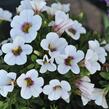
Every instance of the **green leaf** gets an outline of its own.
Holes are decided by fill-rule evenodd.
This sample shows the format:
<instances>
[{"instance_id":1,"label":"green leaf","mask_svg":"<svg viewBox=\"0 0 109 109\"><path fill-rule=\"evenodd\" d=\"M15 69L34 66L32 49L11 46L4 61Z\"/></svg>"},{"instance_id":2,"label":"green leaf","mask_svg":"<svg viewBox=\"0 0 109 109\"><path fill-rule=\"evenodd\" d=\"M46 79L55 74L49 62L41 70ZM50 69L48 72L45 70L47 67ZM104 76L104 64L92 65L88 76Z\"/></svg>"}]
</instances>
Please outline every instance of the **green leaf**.
<instances>
[{"instance_id":1,"label":"green leaf","mask_svg":"<svg viewBox=\"0 0 109 109\"><path fill-rule=\"evenodd\" d=\"M101 77L107 80L109 80L109 72L101 72L100 75Z\"/></svg>"},{"instance_id":2,"label":"green leaf","mask_svg":"<svg viewBox=\"0 0 109 109\"><path fill-rule=\"evenodd\" d=\"M33 64L31 64L27 66L27 69L30 69L34 68L35 65Z\"/></svg>"},{"instance_id":3,"label":"green leaf","mask_svg":"<svg viewBox=\"0 0 109 109\"><path fill-rule=\"evenodd\" d=\"M81 68L81 73L79 74L83 77L84 76L89 76L90 74L91 73L87 70L83 68Z\"/></svg>"},{"instance_id":4,"label":"green leaf","mask_svg":"<svg viewBox=\"0 0 109 109\"><path fill-rule=\"evenodd\" d=\"M36 62L37 56L33 54L31 56L31 60L34 62Z\"/></svg>"}]
</instances>

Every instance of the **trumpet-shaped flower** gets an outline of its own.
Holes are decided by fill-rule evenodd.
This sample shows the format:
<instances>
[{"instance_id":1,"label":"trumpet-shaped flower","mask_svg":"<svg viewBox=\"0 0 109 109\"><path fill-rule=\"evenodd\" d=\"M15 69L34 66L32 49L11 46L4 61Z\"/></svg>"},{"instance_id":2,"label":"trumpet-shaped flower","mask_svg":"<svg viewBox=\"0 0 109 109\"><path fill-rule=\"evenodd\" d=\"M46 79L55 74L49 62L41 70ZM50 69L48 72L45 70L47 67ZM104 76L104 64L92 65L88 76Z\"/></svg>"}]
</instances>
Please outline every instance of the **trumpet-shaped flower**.
<instances>
[{"instance_id":1,"label":"trumpet-shaped flower","mask_svg":"<svg viewBox=\"0 0 109 109\"><path fill-rule=\"evenodd\" d=\"M14 88L14 87L15 83L14 85L16 77L16 73L12 72L9 72L8 74L8 72L4 70L0 70L0 93L3 97L7 97L8 93L8 92L12 92Z\"/></svg>"},{"instance_id":2,"label":"trumpet-shaped flower","mask_svg":"<svg viewBox=\"0 0 109 109\"><path fill-rule=\"evenodd\" d=\"M3 52L6 53L5 58L4 56L4 61L9 65L13 65L17 64L18 65L22 65L26 63L27 61L27 56L25 55L28 55L32 53L32 47L30 45L26 44L25 44L23 39L19 37L17 37L14 41L13 43L9 43L3 44L2 49Z\"/></svg>"},{"instance_id":3,"label":"trumpet-shaped flower","mask_svg":"<svg viewBox=\"0 0 109 109\"><path fill-rule=\"evenodd\" d=\"M94 84L90 83L91 81L89 77L86 76L82 78L78 80L77 79L76 85L80 91L81 95L81 100L82 98L83 105L85 105L90 101L92 100L92 96L94 89Z\"/></svg>"},{"instance_id":4,"label":"trumpet-shaped flower","mask_svg":"<svg viewBox=\"0 0 109 109\"><path fill-rule=\"evenodd\" d=\"M47 70L52 72L56 70L56 65L52 62L54 62L54 58L50 58L50 60L47 55L44 55L43 60L41 59L37 59L36 62L41 65L42 65L40 69L40 73L44 73L48 71Z\"/></svg>"},{"instance_id":5,"label":"trumpet-shaped flower","mask_svg":"<svg viewBox=\"0 0 109 109\"><path fill-rule=\"evenodd\" d=\"M77 51L75 46L71 45L68 45L65 49L65 55L61 55L56 58L56 62L58 65L58 72L61 74L66 74L70 69L73 73L78 74L80 73L80 68L79 68L78 64L84 57L84 53L80 50Z\"/></svg>"},{"instance_id":6,"label":"trumpet-shaped flower","mask_svg":"<svg viewBox=\"0 0 109 109\"><path fill-rule=\"evenodd\" d=\"M37 97L41 94L39 93L42 93L42 87L44 84L44 79L42 77L38 77L38 72L34 69L33 69L29 71L25 74L21 74L21 76L17 79L17 83L20 88L21 86L21 97L25 99L30 99L33 95L33 97Z\"/></svg>"},{"instance_id":7,"label":"trumpet-shaped flower","mask_svg":"<svg viewBox=\"0 0 109 109\"><path fill-rule=\"evenodd\" d=\"M47 34L46 39L43 39L41 42L41 46L44 50L48 51L50 56L52 57L56 57L62 52L63 52L64 49L67 45L67 41L63 38L59 38L58 34L54 33L55 32L51 32Z\"/></svg>"},{"instance_id":8,"label":"trumpet-shaped flower","mask_svg":"<svg viewBox=\"0 0 109 109\"><path fill-rule=\"evenodd\" d=\"M81 25L78 21L75 20L74 22L73 20L69 18L69 15L64 13L65 12L59 11L57 11L55 15L55 21L50 22L49 26L52 26L53 30L59 34L61 35L65 32L75 40L78 40L80 38L80 34L82 34L86 33L86 31L84 27L82 27L82 23Z\"/></svg>"},{"instance_id":9,"label":"trumpet-shaped flower","mask_svg":"<svg viewBox=\"0 0 109 109\"><path fill-rule=\"evenodd\" d=\"M44 94L48 95L48 99L51 101L60 99L61 98L66 101L68 102L68 100L70 96L69 92L71 91L71 87L69 83L66 81L64 81L64 80L60 82L59 80L55 79L54 79L50 81L49 84L44 86L43 91Z\"/></svg>"},{"instance_id":10,"label":"trumpet-shaped flower","mask_svg":"<svg viewBox=\"0 0 109 109\"><path fill-rule=\"evenodd\" d=\"M19 36L24 38L25 42L29 43L33 41L36 37L37 36L37 32L40 28L42 23L42 18L38 15L34 15L34 12L31 10L25 10L21 12L20 15L15 16L12 21L11 24L12 29L11 29L10 33L13 40L17 37L15 36Z\"/></svg>"},{"instance_id":11,"label":"trumpet-shaped flower","mask_svg":"<svg viewBox=\"0 0 109 109\"><path fill-rule=\"evenodd\" d=\"M100 70L101 68L100 64L96 61L98 61L98 56L93 50L89 49L88 50L86 54L85 61L85 66L89 71L91 74L94 74L95 72Z\"/></svg>"},{"instance_id":12,"label":"trumpet-shaped flower","mask_svg":"<svg viewBox=\"0 0 109 109\"><path fill-rule=\"evenodd\" d=\"M104 48L102 47L100 47L100 45L98 41L96 40L92 41L92 40L88 42L89 44L89 48L95 52L96 52L97 56L98 54L98 59L102 64L105 63L107 54Z\"/></svg>"}]
</instances>

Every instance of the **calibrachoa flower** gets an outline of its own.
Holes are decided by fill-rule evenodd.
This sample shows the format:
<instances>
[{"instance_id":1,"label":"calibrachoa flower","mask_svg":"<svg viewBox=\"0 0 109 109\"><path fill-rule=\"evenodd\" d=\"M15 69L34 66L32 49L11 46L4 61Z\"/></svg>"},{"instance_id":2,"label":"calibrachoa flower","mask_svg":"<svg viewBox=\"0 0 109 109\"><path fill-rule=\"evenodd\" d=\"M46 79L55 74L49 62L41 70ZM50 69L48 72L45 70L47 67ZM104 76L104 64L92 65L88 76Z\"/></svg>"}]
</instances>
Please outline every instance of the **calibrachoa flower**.
<instances>
[{"instance_id":1,"label":"calibrachoa flower","mask_svg":"<svg viewBox=\"0 0 109 109\"><path fill-rule=\"evenodd\" d=\"M16 73L12 72L9 72L8 74L8 72L4 70L0 70L0 93L3 97L7 97L8 93L8 92L12 92L14 88L16 76Z\"/></svg>"},{"instance_id":2,"label":"calibrachoa flower","mask_svg":"<svg viewBox=\"0 0 109 109\"><path fill-rule=\"evenodd\" d=\"M0 20L11 21L12 19L11 20L12 14L12 13L6 10L3 10L1 7L0 9Z\"/></svg>"},{"instance_id":3,"label":"calibrachoa flower","mask_svg":"<svg viewBox=\"0 0 109 109\"><path fill-rule=\"evenodd\" d=\"M36 13L42 12L45 11L46 4L45 0L22 0L21 3L21 4L17 9L17 11L18 13L24 11L22 10L26 10L30 9L34 11Z\"/></svg>"},{"instance_id":4,"label":"calibrachoa flower","mask_svg":"<svg viewBox=\"0 0 109 109\"><path fill-rule=\"evenodd\" d=\"M40 28L42 24L42 18L38 15L34 15L34 12L31 10L25 10L21 12L20 15L15 16L12 21L11 24L11 26L12 28L10 32L12 39L14 39L17 37L15 36L23 37L25 40L25 42L29 43L33 41L36 37L37 36L37 32Z\"/></svg>"},{"instance_id":5,"label":"calibrachoa flower","mask_svg":"<svg viewBox=\"0 0 109 109\"><path fill-rule=\"evenodd\" d=\"M96 40L92 41L92 40L88 42L89 44L89 48L95 52L97 53L98 57L98 59L102 64L105 63L107 54L104 48L102 47L100 47L100 45L98 41Z\"/></svg>"},{"instance_id":6,"label":"calibrachoa flower","mask_svg":"<svg viewBox=\"0 0 109 109\"><path fill-rule=\"evenodd\" d=\"M54 16L57 11L62 11L66 13L70 11L70 4L61 4L59 1L58 3L54 3L50 6L52 7L48 7L47 5L46 10L48 14L49 15L50 15Z\"/></svg>"},{"instance_id":7,"label":"calibrachoa flower","mask_svg":"<svg viewBox=\"0 0 109 109\"><path fill-rule=\"evenodd\" d=\"M26 63L27 61L27 56L25 55L28 55L32 53L32 47L30 45L26 44L25 43L23 39L19 37L16 37L16 38L13 43L7 43L2 46L2 51L7 54L5 55L4 60L8 65L13 65L17 64L18 65L22 65Z\"/></svg>"},{"instance_id":8,"label":"calibrachoa flower","mask_svg":"<svg viewBox=\"0 0 109 109\"><path fill-rule=\"evenodd\" d=\"M85 61L85 66L89 71L92 75L93 74L97 71L100 71L101 67L99 63L97 62L98 60L98 56L93 50L89 49L88 50L86 54Z\"/></svg>"},{"instance_id":9,"label":"calibrachoa flower","mask_svg":"<svg viewBox=\"0 0 109 109\"><path fill-rule=\"evenodd\" d=\"M65 32L74 39L77 40L80 38L80 34L82 34L86 33L86 31L84 27L82 27L82 23L81 25L78 21L74 20L73 22L73 20L69 18L69 15L64 13L65 12L59 11L57 11L55 15L55 21L50 22L49 26L52 26L54 31L61 35Z\"/></svg>"},{"instance_id":10,"label":"calibrachoa flower","mask_svg":"<svg viewBox=\"0 0 109 109\"><path fill-rule=\"evenodd\" d=\"M66 98L67 100L70 96L69 92L71 91L71 87L69 83L68 82L63 80L60 82L59 80L55 79L54 79L50 81L48 85L44 86L43 91L44 94L48 95L48 99L52 101L55 100L57 100L61 98L66 101Z\"/></svg>"},{"instance_id":11,"label":"calibrachoa flower","mask_svg":"<svg viewBox=\"0 0 109 109\"><path fill-rule=\"evenodd\" d=\"M71 45L68 45L65 49L65 55L61 55L56 58L56 63L59 64L58 67L58 72L61 74L66 74L70 69L73 73L78 74L80 73L80 69L78 65L78 64L84 57L84 53L80 50L77 51L75 46Z\"/></svg>"},{"instance_id":12,"label":"calibrachoa flower","mask_svg":"<svg viewBox=\"0 0 109 109\"><path fill-rule=\"evenodd\" d=\"M41 94L39 93L42 93L42 87L44 84L44 79L42 77L38 77L38 72L34 69L33 69L29 71L25 74L21 74L21 76L17 79L17 83L20 88L21 86L21 97L23 97L25 99L30 99L33 95L33 97L37 97Z\"/></svg>"},{"instance_id":13,"label":"calibrachoa flower","mask_svg":"<svg viewBox=\"0 0 109 109\"><path fill-rule=\"evenodd\" d=\"M108 108L107 102L105 97L107 93L106 91L106 94L104 89L101 89L95 88L93 92L93 96L92 99L96 101L94 102L98 105L103 107L104 108Z\"/></svg>"},{"instance_id":14,"label":"calibrachoa flower","mask_svg":"<svg viewBox=\"0 0 109 109\"><path fill-rule=\"evenodd\" d=\"M40 73L44 73L48 71L47 70L52 72L56 70L56 65L52 62L54 62L54 58L50 58L50 60L47 55L44 55L43 59L37 59L36 62L41 65L40 72Z\"/></svg>"},{"instance_id":15,"label":"calibrachoa flower","mask_svg":"<svg viewBox=\"0 0 109 109\"><path fill-rule=\"evenodd\" d=\"M80 91L81 95L81 98L84 106L85 105L90 101L91 101L93 92L94 90L94 84L90 83L91 81L89 77L86 76L82 78L78 80L77 79L76 85Z\"/></svg>"},{"instance_id":16,"label":"calibrachoa flower","mask_svg":"<svg viewBox=\"0 0 109 109\"><path fill-rule=\"evenodd\" d=\"M43 39L41 42L41 46L44 50L48 51L50 56L53 57L57 57L62 51L63 53L64 48L68 45L66 40L63 38L59 38L58 34L54 33L55 32L51 32L47 34L46 39Z\"/></svg>"}]
</instances>

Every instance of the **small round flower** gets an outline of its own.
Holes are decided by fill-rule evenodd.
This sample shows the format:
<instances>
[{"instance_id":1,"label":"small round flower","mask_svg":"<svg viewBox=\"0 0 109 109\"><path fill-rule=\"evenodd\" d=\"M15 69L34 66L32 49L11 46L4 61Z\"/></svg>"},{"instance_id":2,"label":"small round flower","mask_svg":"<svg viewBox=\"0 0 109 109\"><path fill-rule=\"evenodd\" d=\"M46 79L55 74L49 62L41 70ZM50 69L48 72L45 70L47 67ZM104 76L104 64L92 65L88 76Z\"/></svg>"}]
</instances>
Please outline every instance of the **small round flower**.
<instances>
[{"instance_id":1,"label":"small round flower","mask_svg":"<svg viewBox=\"0 0 109 109\"><path fill-rule=\"evenodd\" d=\"M89 49L88 50L86 54L85 61L85 66L89 71L92 75L93 74L97 71L100 71L101 67L99 63L98 62L98 56L93 50Z\"/></svg>"},{"instance_id":2,"label":"small round flower","mask_svg":"<svg viewBox=\"0 0 109 109\"><path fill-rule=\"evenodd\" d=\"M94 89L94 84L92 84L90 78L86 76L84 76L84 77L76 81L76 85L78 89L79 89L81 93L81 97L83 104L84 105L85 105L90 101L92 100L92 96Z\"/></svg>"},{"instance_id":3,"label":"small round flower","mask_svg":"<svg viewBox=\"0 0 109 109\"><path fill-rule=\"evenodd\" d=\"M39 93L42 93L42 87L44 84L44 79L42 77L38 77L38 72L34 69L33 69L29 71L25 74L21 74L21 76L17 79L17 83L20 88L21 86L21 97L25 99L30 99L33 95L33 97L37 97L41 94Z\"/></svg>"},{"instance_id":4,"label":"small round flower","mask_svg":"<svg viewBox=\"0 0 109 109\"><path fill-rule=\"evenodd\" d=\"M34 11L36 13L43 12L45 10L46 4L45 0L24 0L20 2L22 3L21 4L17 9L17 11L18 13L24 11L22 10L26 10L30 9Z\"/></svg>"},{"instance_id":5,"label":"small round flower","mask_svg":"<svg viewBox=\"0 0 109 109\"><path fill-rule=\"evenodd\" d=\"M75 47L76 46L70 45L68 45L65 49L65 55L61 55L56 58L56 62L58 65L58 72L61 74L66 74L70 69L73 73L78 74L80 73L80 69L78 65L78 64L84 57L84 53L80 50L77 51Z\"/></svg>"},{"instance_id":6,"label":"small round flower","mask_svg":"<svg viewBox=\"0 0 109 109\"><path fill-rule=\"evenodd\" d=\"M4 9L0 8L0 20L10 21L9 22L13 19L11 19L12 17L12 13L7 10L2 10Z\"/></svg>"},{"instance_id":7,"label":"small round flower","mask_svg":"<svg viewBox=\"0 0 109 109\"><path fill-rule=\"evenodd\" d=\"M98 41L96 40L92 41L94 40L91 40L87 43L89 43L89 48L95 52L98 56L98 59L102 64L105 63L107 54L104 48L102 47L100 47L100 45Z\"/></svg>"},{"instance_id":8,"label":"small round flower","mask_svg":"<svg viewBox=\"0 0 109 109\"><path fill-rule=\"evenodd\" d=\"M47 55L44 55L43 60L41 59L37 59L36 62L41 65L42 65L40 69L40 73L44 73L48 71L47 70L52 72L56 70L56 65L52 62L54 62L54 58L50 58L50 60Z\"/></svg>"},{"instance_id":9,"label":"small round flower","mask_svg":"<svg viewBox=\"0 0 109 109\"><path fill-rule=\"evenodd\" d=\"M52 26L53 30L60 35L61 35L65 32L72 38L75 40L78 40L80 37L80 35L86 33L86 31L84 27L82 27L82 23L81 25L78 21L74 20L73 22L73 20L69 18L69 15L61 11L57 11L55 14L55 21L50 22L49 25L50 26Z\"/></svg>"},{"instance_id":10,"label":"small round flower","mask_svg":"<svg viewBox=\"0 0 109 109\"><path fill-rule=\"evenodd\" d=\"M59 1L58 3L54 3L50 6L52 7L46 7L46 10L49 15L54 16L57 11L62 11L66 13L70 11L70 4L61 4Z\"/></svg>"},{"instance_id":11,"label":"small round flower","mask_svg":"<svg viewBox=\"0 0 109 109\"><path fill-rule=\"evenodd\" d=\"M68 82L63 80L63 81L60 82L59 80L55 79L54 79L50 81L48 85L44 86L43 91L44 94L48 95L48 99L51 101L60 99L61 98L66 101L68 98L69 100L70 95L69 92L71 91L71 87L69 83Z\"/></svg>"},{"instance_id":12,"label":"small round flower","mask_svg":"<svg viewBox=\"0 0 109 109\"><path fill-rule=\"evenodd\" d=\"M30 43L34 40L35 40L36 36L37 36L37 32L40 28L42 23L42 18L38 15L34 15L34 12L31 10L25 10L21 12L20 15L15 16L12 21L11 24L12 29L11 29L10 33L13 40L17 37L15 36L19 36L24 38L25 42Z\"/></svg>"},{"instance_id":13,"label":"small round flower","mask_svg":"<svg viewBox=\"0 0 109 109\"><path fill-rule=\"evenodd\" d=\"M64 48L68 45L67 41L63 38L59 38L59 37L56 33L52 32L51 32L47 34L46 39L43 39L41 42L41 46L44 50L48 51L50 56L53 57L57 57L62 51L63 53Z\"/></svg>"},{"instance_id":14,"label":"small round flower","mask_svg":"<svg viewBox=\"0 0 109 109\"><path fill-rule=\"evenodd\" d=\"M3 44L2 49L3 52L6 53L5 58L4 56L4 61L9 65L13 65L17 64L18 65L22 65L26 63L27 61L27 56L25 55L28 55L32 53L32 47L30 45L26 44L25 44L23 39L19 37L16 37L16 38L13 43L11 43Z\"/></svg>"},{"instance_id":15,"label":"small round flower","mask_svg":"<svg viewBox=\"0 0 109 109\"><path fill-rule=\"evenodd\" d=\"M8 72L4 70L0 70L0 93L3 97L7 97L8 93L8 92L12 92L14 88L15 78L16 80L16 73L12 72L9 72L8 74Z\"/></svg>"}]
</instances>

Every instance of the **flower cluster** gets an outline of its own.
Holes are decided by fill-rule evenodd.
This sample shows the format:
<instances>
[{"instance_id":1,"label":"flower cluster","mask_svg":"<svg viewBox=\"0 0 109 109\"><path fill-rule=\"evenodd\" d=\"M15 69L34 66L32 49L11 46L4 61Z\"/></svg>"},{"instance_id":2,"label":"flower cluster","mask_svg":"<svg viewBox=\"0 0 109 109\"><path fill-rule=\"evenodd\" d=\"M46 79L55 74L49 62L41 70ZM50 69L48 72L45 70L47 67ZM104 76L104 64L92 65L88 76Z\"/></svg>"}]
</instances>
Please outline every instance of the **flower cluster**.
<instances>
[{"instance_id":1,"label":"flower cluster","mask_svg":"<svg viewBox=\"0 0 109 109\"><path fill-rule=\"evenodd\" d=\"M22 69L17 70L13 72L13 71L9 69L9 73L1 68L0 73L0 93L3 97L7 97L9 92L12 92L14 90L14 86L21 88L20 94L22 98L27 99L32 99L32 97L36 98L42 95L43 93L43 97L47 95L49 100L52 101L62 99L69 104L70 98L74 91L79 93L76 93L81 96L81 100L85 106L89 101L94 101L98 105L104 108L108 108L105 96L107 95L109 89L105 88L103 89L95 87L94 83L91 83L89 76L98 72L102 71L102 65L106 63L106 58L107 54L106 50L109 51L109 45L104 46L106 47L101 46L98 39L93 39L88 41L88 49L85 51L75 43L81 42L81 38L85 38L86 30L80 22L71 18L70 17L68 12L70 11L70 4L53 3L51 6L47 6L46 0L23 0L20 4L17 9L17 14L11 19L11 14L6 11L0 10L3 15L1 15L0 19L11 21L10 23L11 27L10 34L11 41L6 41L1 43L1 57L5 57L4 58L4 63L12 68L15 67L17 68L23 66L26 70L22 71ZM88 72L88 74L81 75L82 69ZM27 66L32 64L34 66L28 69ZM33 56L37 57L32 61L31 57ZM5 16L6 13L6 18ZM4 52L4 56L3 55Z\"/></svg>"}]
</instances>

